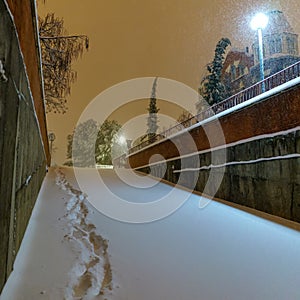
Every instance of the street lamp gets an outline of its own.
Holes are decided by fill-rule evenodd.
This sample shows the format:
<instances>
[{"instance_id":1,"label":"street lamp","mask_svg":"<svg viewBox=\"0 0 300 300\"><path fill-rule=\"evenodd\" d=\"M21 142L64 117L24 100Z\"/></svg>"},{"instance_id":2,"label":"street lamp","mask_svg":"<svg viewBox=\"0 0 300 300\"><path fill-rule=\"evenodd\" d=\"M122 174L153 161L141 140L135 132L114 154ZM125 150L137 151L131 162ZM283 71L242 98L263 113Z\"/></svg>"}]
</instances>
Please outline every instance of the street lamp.
<instances>
[{"instance_id":1,"label":"street lamp","mask_svg":"<svg viewBox=\"0 0 300 300\"><path fill-rule=\"evenodd\" d=\"M52 132L51 131L48 135L48 138L50 142L50 153L52 156L53 144L53 143L56 138L55 134Z\"/></svg>"},{"instance_id":2,"label":"street lamp","mask_svg":"<svg viewBox=\"0 0 300 300\"><path fill-rule=\"evenodd\" d=\"M250 24L252 29L255 30L257 30L258 36L258 42L259 48L258 48L260 71L260 80L263 81L264 79L264 71L263 52L263 47L262 34L262 30L267 26L268 22L268 16L262 13L258 13L258 14L254 16ZM262 82L262 92L266 91L265 90L265 84L266 83Z\"/></svg>"}]
</instances>

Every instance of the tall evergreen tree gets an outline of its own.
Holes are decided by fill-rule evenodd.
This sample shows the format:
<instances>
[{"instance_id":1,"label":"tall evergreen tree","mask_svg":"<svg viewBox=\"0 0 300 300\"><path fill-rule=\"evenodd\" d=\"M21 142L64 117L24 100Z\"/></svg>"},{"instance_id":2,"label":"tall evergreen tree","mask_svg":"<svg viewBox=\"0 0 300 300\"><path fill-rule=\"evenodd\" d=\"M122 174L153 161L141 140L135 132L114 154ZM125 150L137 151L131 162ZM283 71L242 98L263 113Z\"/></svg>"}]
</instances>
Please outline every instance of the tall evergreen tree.
<instances>
[{"instance_id":1,"label":"tall evergreen tree","mask_svg":"<svg viewBox=\"0 0 300 300\"><path fill-rule=\"evenodd\" d=\"M215 55L213 61L207 65L207 70L208 74L202 80L200 85L199 92L207 102L211 105L219 102L225 99L227 96L226 88L225 87L221 80L222 71L224 60L224 56L227 46L231 45L231 41L227 38L223 38L216 44Z\"/></svg>"},{"instance_id":2,"label":"tall evergreen tree","mask_svg":"<svg viewBox=\"0 0 300 300\"><path fill-rule=\"evenodd\" d=\"M154 80L152 88L151 96L149 104L148 111L149 113L147 122L148 128L147 133L149 142L150 141L151 142L154 138L157 132L159 126L158 125L157 112L158 114L159 109L157 108L156 101L156 91L158 78L157 76Z\"/></svg>"}]
</instances>

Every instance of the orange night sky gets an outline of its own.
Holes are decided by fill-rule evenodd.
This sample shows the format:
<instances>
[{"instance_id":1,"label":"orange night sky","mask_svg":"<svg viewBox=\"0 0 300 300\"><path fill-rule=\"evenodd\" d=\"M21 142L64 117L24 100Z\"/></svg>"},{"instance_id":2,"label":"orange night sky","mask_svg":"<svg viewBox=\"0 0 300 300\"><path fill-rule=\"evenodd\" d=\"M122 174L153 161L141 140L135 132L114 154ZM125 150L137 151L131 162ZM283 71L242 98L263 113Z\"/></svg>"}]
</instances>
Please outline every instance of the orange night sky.
<instances>
[{"instance_id":1,"label":"orange night sky","mask_svg":"<svg viewBox=\"0 0 300 300\"><path fill-rule=\"evenodd\" d=\"M56 16L65 18L65 27L70 34L87 34L90 39L90 48L79 61L75 62L73 66L78 73L78 80L72 87L72 91L68 101L69 110L65 115L59 115L51 113L47 114L49 132L54 132L56 136L54 144L56 150L53 156L53 161L59 164L65 161L67 135L72 132L82 112L89 102L106 89L125 80L142 77L162 77L172 79L184 83L196 91L205 71L205 65L212 60L216 43L222 37L227 37L231 40L233 48L243 48L252 44L255 36L249 25L251 17L257 12L277 9L283 11L296 33L300 33L299 0L255 0L251 1L247 0L161 0L113 0L109 1L99 0L47 0L45 4L39 0L38 7L39 14L43 16L48 12L55 12ZM147 101L139 101L128 105L113 114L113 117L122 123L137 115L147 113ZM181 110L165 103L160 103L161 113L169 115L175 119ZM101 107L106 110L106 104L104 100Z\"/></svg>"}]
</instances>

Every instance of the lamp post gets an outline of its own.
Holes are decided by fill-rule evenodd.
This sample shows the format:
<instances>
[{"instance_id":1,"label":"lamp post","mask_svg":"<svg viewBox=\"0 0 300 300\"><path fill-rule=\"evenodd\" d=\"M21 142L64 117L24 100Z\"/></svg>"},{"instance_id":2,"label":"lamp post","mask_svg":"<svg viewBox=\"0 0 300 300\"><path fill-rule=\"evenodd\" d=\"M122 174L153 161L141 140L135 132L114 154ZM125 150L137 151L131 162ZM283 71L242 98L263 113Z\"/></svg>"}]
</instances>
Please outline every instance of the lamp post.
<instances>
[{"instance_id":1,"label":"lamp post","mask_svg":"<svg viewBox=\"0 0 300 300\"><path fill-rule=\"evenodd\" d=\"M50 142L50 155L52 155L53 145L53 143L56 138L55 134L52 132L51 131L48 135L48 138Z\"/></svg>"},{"instance_id":2,"label":"lamp post","mask_svg":"<svg viewBox=\"0 0 300 300\"><path fill-rule=\"evenodd\" d=\"M252 20L250 25L253 30L257 30L258 36L258 52L259 56L260 74L260 80L263 81L264 79L264 67L263 50L262 31L267 25L268 23L268 16L262 13L258 13L258 14L254 16ZM266 83L262 82L262 92L265 92L265 84Z\"/></svg>"}]
</instances>

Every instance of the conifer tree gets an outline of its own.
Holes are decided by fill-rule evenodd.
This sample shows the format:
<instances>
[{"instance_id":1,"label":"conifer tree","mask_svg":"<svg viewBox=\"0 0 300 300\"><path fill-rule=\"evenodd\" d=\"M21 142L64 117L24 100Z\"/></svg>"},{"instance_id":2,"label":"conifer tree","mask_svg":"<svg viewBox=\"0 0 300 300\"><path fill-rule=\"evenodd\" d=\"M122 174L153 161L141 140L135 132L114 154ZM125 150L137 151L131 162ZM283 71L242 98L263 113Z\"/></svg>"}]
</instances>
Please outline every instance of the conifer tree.
<instances>
[{"instance_id":1,"label":"conifer tree","mask_svg":"<svg viewBox=\"0 0 300 300\"><path fill-rule=\"evenodd\" d=\"M149 104L148 111L149 113L147 122L148 128L147 133L149 142L153 141L158 129L158 123L157 114L159 110L157 107L156 102L156 92L158 77L156 77L153 83L150 101Z\"/></svg>"},{"instance_id":2,"label":"conifer tree","mask_svg":"<svg viewBox=\"0 0 300 300\"><path fill-rule=\"evenodd\" d=\"M221 80L222 71L224 59L224 55L227 47L232 44L228 38L223 38L216 44L215 55L213 61L207 65L207 70L208 74L202 80L200 85L199 92L208 103L212 105L221 101L225 99L227 96L226 88L225 87Z\"/></svg>"}]
</instances>

